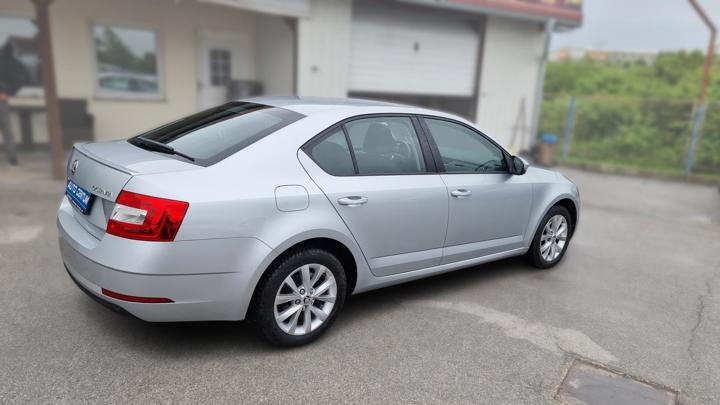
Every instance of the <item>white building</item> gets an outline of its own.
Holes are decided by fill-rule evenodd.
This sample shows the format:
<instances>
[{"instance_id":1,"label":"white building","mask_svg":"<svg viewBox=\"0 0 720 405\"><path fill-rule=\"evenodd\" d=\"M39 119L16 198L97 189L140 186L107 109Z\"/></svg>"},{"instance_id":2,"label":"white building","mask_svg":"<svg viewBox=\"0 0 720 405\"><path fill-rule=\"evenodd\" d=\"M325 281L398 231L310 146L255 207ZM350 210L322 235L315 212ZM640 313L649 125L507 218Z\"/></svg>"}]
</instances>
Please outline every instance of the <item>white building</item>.
<instances>
[{"instance_id":1,"label":"white building","mask_svg":"<svg viewBox=\"0 0 720 405\"><path fill-rule=\"evenodd\" d=\"M548 31L577 27L583 20L579 0L93 0L56 0L51 7L51 30L59 97L86 100L88 110L94 117L94 139L124 138L206 107L226 101L228 82L240 81L265 94L291 94L340 97L355 96L398 101L452 111L476 121L500 142L519 148L531 141L528 132L536 106L538 86L541 82ZM0 4L0 47L10 36L33 38L36 32L32 22L34 10L31 0L3 0ZM11 103L16 106L42 106L42 87L26 87ZM41 111L33 117L33 137L37 143L47 139Z\"/></svg>"}]
</instances>

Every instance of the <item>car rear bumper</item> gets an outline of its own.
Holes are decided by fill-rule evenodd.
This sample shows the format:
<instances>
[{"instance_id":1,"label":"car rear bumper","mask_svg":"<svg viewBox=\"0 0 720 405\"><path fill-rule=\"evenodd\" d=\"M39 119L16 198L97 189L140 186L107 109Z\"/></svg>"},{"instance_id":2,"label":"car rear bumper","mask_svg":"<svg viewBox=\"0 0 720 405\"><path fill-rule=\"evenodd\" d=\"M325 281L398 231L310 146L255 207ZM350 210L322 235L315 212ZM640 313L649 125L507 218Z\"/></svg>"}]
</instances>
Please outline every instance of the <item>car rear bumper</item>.
<instances>
[{"instance_id":1,"label":"car rear bumper","mask_svg":"<svg viewBox=\"0 0 720 405\"><path fill-rule=\"evenodd\" d=\"M257 280L268 262L274 258L274 251L259 240L252 238L211 239L192 241L170 242L153 242L133 241L105 234L101 239L96 239L82 227L74 217L73 209L64 198L58 213L59 242L62 259L70 275L78 285L88 293L143 320L160 322L173 321L238 320L244 319ZM127 296L167 298L172 303L140 303L114 298L103 293L103 289Z\"/></svg>"},{"instance_id":2,"label":"car rear bumper","mask_svg":"<svg viewBox=\"0 0 720 405\"><path fill-rule=\"evenodd\" d=\"M73 282L78 286L78 288L82 291L92 299L97 302L109 309L115 312L121 313L129 316L129 313L121 307L118 306L102 298L89 290L75 278L67 267L66 265L65 268Z\"/></svg>"}]
</instances>

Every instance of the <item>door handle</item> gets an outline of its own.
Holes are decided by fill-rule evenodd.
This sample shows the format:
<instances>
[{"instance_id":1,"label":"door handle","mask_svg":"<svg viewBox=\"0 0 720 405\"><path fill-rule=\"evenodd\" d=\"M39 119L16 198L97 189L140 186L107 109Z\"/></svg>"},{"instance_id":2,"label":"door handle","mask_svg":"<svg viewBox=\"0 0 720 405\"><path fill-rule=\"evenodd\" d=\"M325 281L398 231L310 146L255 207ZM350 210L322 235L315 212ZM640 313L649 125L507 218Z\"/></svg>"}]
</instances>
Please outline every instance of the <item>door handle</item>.
<instances>
[{"instance_id":1,"label":"door handle","mask_svg":"<svg viewBox=\"0 0 720 405\"><path fill-rule=\"evenodd\" d=\"M458 190L453 190L451 193L452 196L460 199L470 197L473 193L469 190L465 189L456 189Z\"/></svg>"},{"instance_id":2,"label":"door handle","mask_svg":"<svg viewBox=\"0 0 720 405\"><path fill-rule=\"evenodd\" d=\"M359 196L347 196L349 197L344 197L337 200L340 205L351 207L356 207L367 203L368 202L368 198L367 197Z\"/></svg>"}]
</instances>

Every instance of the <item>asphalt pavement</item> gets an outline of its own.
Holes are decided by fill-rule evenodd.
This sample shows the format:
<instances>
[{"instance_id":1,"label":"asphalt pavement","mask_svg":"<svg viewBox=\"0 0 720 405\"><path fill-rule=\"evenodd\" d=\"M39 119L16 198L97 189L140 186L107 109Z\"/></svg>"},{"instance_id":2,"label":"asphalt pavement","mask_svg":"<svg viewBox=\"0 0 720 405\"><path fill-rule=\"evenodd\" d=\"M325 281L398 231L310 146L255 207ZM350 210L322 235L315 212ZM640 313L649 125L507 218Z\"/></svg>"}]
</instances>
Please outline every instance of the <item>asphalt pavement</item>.
<instances>
[{"instance_id":1,"label":"asphalt pavement","mask_svg":"<svg viewBox=\"0 0 720 405\"><path fill-rule=\"evenodd\" d=\"M352 297L334 327L319 342L301 348L279 349L260 342L243 322L151 324L107 310L83 294L66 275L58 253L55 214L65 183L48 179L48 165L35 155L20 168L0 165L0 403L324 403L384 403L554 404L561 400L558 390L575 359L583 359L678 393L680 404L720 404L720 192L712 187L563 170L579 184L583 202L580 226L562 263L552 270L537 271L520 259L506 260Z\"/></svg>"}]
</instances>

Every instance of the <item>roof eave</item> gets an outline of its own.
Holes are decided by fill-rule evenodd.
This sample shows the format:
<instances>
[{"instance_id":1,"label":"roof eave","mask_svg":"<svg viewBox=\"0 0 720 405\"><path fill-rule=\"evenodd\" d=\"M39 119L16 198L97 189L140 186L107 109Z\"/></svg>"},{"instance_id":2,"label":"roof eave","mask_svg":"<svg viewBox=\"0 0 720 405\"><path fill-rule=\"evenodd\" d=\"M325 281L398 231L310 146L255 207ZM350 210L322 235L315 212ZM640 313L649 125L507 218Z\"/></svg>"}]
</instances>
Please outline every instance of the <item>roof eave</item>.
<instances>
[{"instance_id":1,"label":"roof eave","mask_svg":"<svg viewBox=\"0 0 720 405\"><path fill-rule=\"evenodd\" d=\"M548 22L546 21L555 20L555 31L563 31L580 27L583 22L583 14L581 10L573 10L551 9L546 6L528 3L512 2L493 0L458 0L438 2L435 0L397 0L402 2L455 10L470 13L498 16L527 21Z\"/></svg>"}]
</instances>

